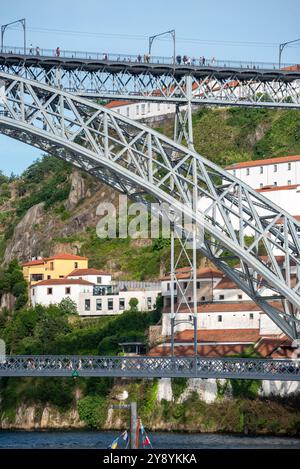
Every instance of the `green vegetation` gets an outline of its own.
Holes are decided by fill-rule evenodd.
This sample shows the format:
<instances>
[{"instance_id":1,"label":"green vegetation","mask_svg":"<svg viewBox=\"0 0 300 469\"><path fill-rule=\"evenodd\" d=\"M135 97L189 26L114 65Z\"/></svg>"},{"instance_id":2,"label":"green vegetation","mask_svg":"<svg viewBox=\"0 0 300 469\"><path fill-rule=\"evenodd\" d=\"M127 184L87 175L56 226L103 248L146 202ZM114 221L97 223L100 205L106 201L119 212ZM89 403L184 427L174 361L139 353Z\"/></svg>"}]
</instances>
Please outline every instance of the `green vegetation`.
<instances>
[{"instance_id":1,"label":"green vegetation","mask_svg":"<svg viewBox=\"0 0 300 469\"><path fill-rule=\"evenodd\" d=\"M0 271L0 297L5 293L11 293L16 299L15 309L18 310L24 306L27 303L28 295L27 291L28 287L26 282L24 279L21 268L16 260L10 263L6 268Z\"/></svg>"},{"instance_id":2,"label":"green vegetation","mask_svg":"<svg viewBox=\"0 0 300 469\"><path fill-rule=\"evenodd\" d=\"M38 306L34 308L25 308L11 313L7 312L1 316L0 327L0 337L5 340L8 353L17 354L107 354L114 355L122 351L118 343L132 340L147 341L147 331L149 326L158 322L161 313L159 308L151 312L143 313L135 311L127 311L120 316L108 318L100 318L86 321L74 316L74 304L67 302L63 302L59 305L52 305L48 307ZM40 379L34 378L4 379L0 380L0 392L1 410L12 414L18 403L23 403L44 405L48 403L65 410L74 403L74 394L75 386L79 386L83 394L79 409L84 419L93 426L91 419L92 409L100 415L100 407L104 405L102 415L106 413L103 399L107 396L112 387L112 380L107 378L100 379L90 378L81 380L79 371L79 378L74 381L71 374L69 379L65 378L54 378ZM100 426L101 418L98 422Z\"/></svg>"}]
</instances>

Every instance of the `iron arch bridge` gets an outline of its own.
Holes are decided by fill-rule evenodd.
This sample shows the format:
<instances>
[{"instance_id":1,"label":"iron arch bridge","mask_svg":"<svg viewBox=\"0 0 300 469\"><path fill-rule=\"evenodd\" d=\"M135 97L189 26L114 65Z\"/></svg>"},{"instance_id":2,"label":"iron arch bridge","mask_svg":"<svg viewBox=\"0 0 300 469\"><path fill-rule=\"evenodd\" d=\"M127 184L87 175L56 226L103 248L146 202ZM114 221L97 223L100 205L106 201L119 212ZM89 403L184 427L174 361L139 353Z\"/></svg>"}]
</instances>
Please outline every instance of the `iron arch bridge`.
<instances>
[{"instance_id":1,"label":"iron arch bridge","mask_svg":"<svg viewBox=\"0 0 300 469\"><path fill-rule=\"evenodd\" d=\"M109 59L101 59L100 54L82 54L74 52L58 57L53 57L53 51L47 51L42 55L24 54L20 51L8 49L0 53L0 70L62 89L86 97L101 99L118 99L165 102L174 103L178 105L191 104L254 106L292 108L300 108L300 66L292 66L279 69L273 64L252 64L229 62L217 62L204 65L175 64L163 58L151 63L138 63L136 57L130 62L118 57L109 56Z\"/></svg>"},{"instance_id":2,"label":"iron arch bridge","mask_svg":"<svg viewBox=\"0 0 300 469\"><path fill-rule=\"evenodd\" d=\"M0 133L36 147L47 153L55 155L89 173L110 186L133 199L148 204L163 203L173 208L168 215L172 220L174 229L183 229L183 222L175 214L188 214L194 226L204 233L198 249L243 290L285 333L299 344L300 336L299 308L300 304L300 224L289 214L233 176L192 150L178 144L157 132L90 101L34 81L0 72ZM238 268L231 267L227 260L234 260L241 262ZM258 253L262 246L267 256L259 257ZM250 245L245 243L245 236L252 240ZM280 264L283 256L285 267L283 271ZM295 269L292 276L290 266Z\"/></svg>"},{"instance_id":3,"label":"iron arch bridge","mask_svg":"<svg viewBox=\"0 0 300 469\"><path fill-rule=\"evenodd\" d=\"M71 356L47 355L45 356L9 356L0 362L0 377L21 377L110 377L155 378L167 377L171 378L180 377L209 379L207 378L232 379L252 379L290 381L300 381L300 359L278 360L270 359L224 358L182 357L153 357L149 356L133 357L89 356Z\"/></svg>"}]
</instances>

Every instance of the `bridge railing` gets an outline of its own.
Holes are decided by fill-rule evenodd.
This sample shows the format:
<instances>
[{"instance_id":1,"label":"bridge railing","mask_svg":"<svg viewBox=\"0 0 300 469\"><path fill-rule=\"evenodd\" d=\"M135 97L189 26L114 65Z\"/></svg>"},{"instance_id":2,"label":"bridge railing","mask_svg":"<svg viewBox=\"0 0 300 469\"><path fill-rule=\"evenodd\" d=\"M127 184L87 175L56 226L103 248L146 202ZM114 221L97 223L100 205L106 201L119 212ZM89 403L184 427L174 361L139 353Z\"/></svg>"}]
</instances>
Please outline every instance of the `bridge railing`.
<instances>
[{"instance_id":1,"label":"bridge railing","mask_svg":"<svg viewBox=\"0 0 300 469\"><path fill-rule=\"evenodd\" d=\"M246 61L197 57L188 57L184 62L182 55L180 62L176 58L174 64L174 58L169 56L150 56L146 53L136 54L120 54L104 52L95 52L68 50L61 50L58 56L56 49L39 48L38 50L34 47L27 47L24 51L24 47L10 46L3 46L0 53L30 57L59 58L72 59L91 60L113 62L131 62L145 64L161 64L181 66L204 67L234 68L241 69L277 70L297 66L296 64L290 63L284 63L279 67L278 62Z\"/></svg>"},{"instance_id":2,"label":"bridge railing","mask_svg":"<svg viewBox=\"0 0 300 469\"><path fill-rule=\"evenodd\" d=\"M44 356L7 356L0 364L0 376L86 376L139 377L143 378L166 377L214 378L247 379L282 380L282 381L293 380L300 381L300 359L281 359L275 360L269 359L233 358L193 357L184 357L118 356L62 356L46 355Z\"/></svg>"}]
</instances>

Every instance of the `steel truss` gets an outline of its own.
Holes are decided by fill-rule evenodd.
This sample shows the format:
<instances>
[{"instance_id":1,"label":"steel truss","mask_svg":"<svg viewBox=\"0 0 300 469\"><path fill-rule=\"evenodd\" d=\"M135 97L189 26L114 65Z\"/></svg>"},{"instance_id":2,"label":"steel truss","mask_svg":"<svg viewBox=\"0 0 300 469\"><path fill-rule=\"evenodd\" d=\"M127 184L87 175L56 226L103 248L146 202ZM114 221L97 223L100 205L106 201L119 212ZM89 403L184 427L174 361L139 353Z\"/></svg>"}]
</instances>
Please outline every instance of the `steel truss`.
<instances>
[{"instance_id":1,"label":"steel truss","mask_svg":"<svg viewBox=\"0 0 300 469\"><path fill-rule=\"evenodd\" d=\"M243 290L252 300L258 304L287 335L296 340L300 339L299 307L300 303L300 224L289 214L233 176L192 150L180 145L150 128L131 120L92 102L57 89L2 72L0 78L2 85L0 101L0 132L59 157L88 172L110 186L136 200L147 204L164 202L180 215L188 215L197 229L202 229L204 234L199 250ZM187 231L179 216L175 221L177 230ZM281 269L277 254L285 258L285 270ZM262 246L267 254L264 258L259 258L258 253ZM240 262L240 268L231 267L233 259ZM245 243L245 236L252 240L250 245ZM295 275L291 274L290 265L295 269Z\"/></svg>"},{"instance_id":2,"label":"steel truss","mask_svg":"<svg viewBox=\"0 0 300 469\"><path fill-rule=\"evenodd\" d=\"M253 379L289 381L300 381L300 361L296 359L285 360L263 359L231 358L178 357L151 357L147 356L135 357L89 356L68 356L42 355L40 356L7 356L5 360L0 363L0 377L8 376L21 377L55 376L62 377L77 376L81 377L100 376L144 378L167 377L171 378L178 377L196 378Z\"/></svg>"},{"instance_id":3,"label":"steel truss","mask_svg":"<svg viewBox=\"0 0 300 469\"><path fill-rule=\"evenodd\" d=\"M300 108L300 70L266 70L218 67L200 67L156 65L100 61L81 62L75 59L63 60L51 58L41 60L36 57L29 57L25 61L20 57L4 57L0 55L0 70L26 78L34 80L86 97L101 99L125 99L139 101L151 101L177 103L182 105L186 104L191 100L190 104L255 106L289 108ZM187 84L187 80L191 81L192 96L190 96L190 88Z\"/></svg>"}]
</instances>

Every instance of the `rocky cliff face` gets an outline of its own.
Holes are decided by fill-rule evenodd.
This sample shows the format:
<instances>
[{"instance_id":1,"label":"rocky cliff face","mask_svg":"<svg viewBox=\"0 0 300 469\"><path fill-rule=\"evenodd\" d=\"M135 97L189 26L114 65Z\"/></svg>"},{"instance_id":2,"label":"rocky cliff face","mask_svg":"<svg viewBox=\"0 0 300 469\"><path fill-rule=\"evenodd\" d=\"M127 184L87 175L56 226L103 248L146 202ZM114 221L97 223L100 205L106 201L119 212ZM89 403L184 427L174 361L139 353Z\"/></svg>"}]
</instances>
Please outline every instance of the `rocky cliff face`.
<instances>
[{"instance_id":1,"label":"rocky cliff face","mask_svg":"<svg viewBox=\"0 0 300 469\"><path fill-rule=\"evenodd\" d=\"M62 412L51 406L46 406L42 408L36 405L27 406L23 404L16 409L16 412L14 418L10 417L5 417L5 414L0 421L0 428L3 430L11 429L26 430L30 430L61 429L59 430L68 429L80 429L86 427L85 423L80 420L78 413L76 409L71 409L66 412Z\"/></svg>"},{"instance_id":2,"label":"rocky cliff face","mask_svg":"<svg viewBox=\"0 0 300 469\"><path fill-rule=\"evenodd\" d=\"M60 243L57 239L71 237L86 232L87 228L95 227L98 220L96 213L97 206L102 200L111 201L115 198L115 193L110 189L95 181L91 182L89 178L85 179L81 173L77 170L73 170L69 178L70 179L71 187L69 194L63 205L65 208L65 217L53 210L45 210L45 203L41 202L30 207L14 228L12 237L7 243L3 258L4 264L8 264L11 260L16 259L20 261L24 261L36 256L46 256L55 254L62 251L75 254L79 253L81 245L80 242ZM11 201L7 201L0 208L0 212L5 213L9 208L11 211ZM12 186L11 195L11 200L21 200L16 195L16 189Z\"/></svg>"}]
</instances>

